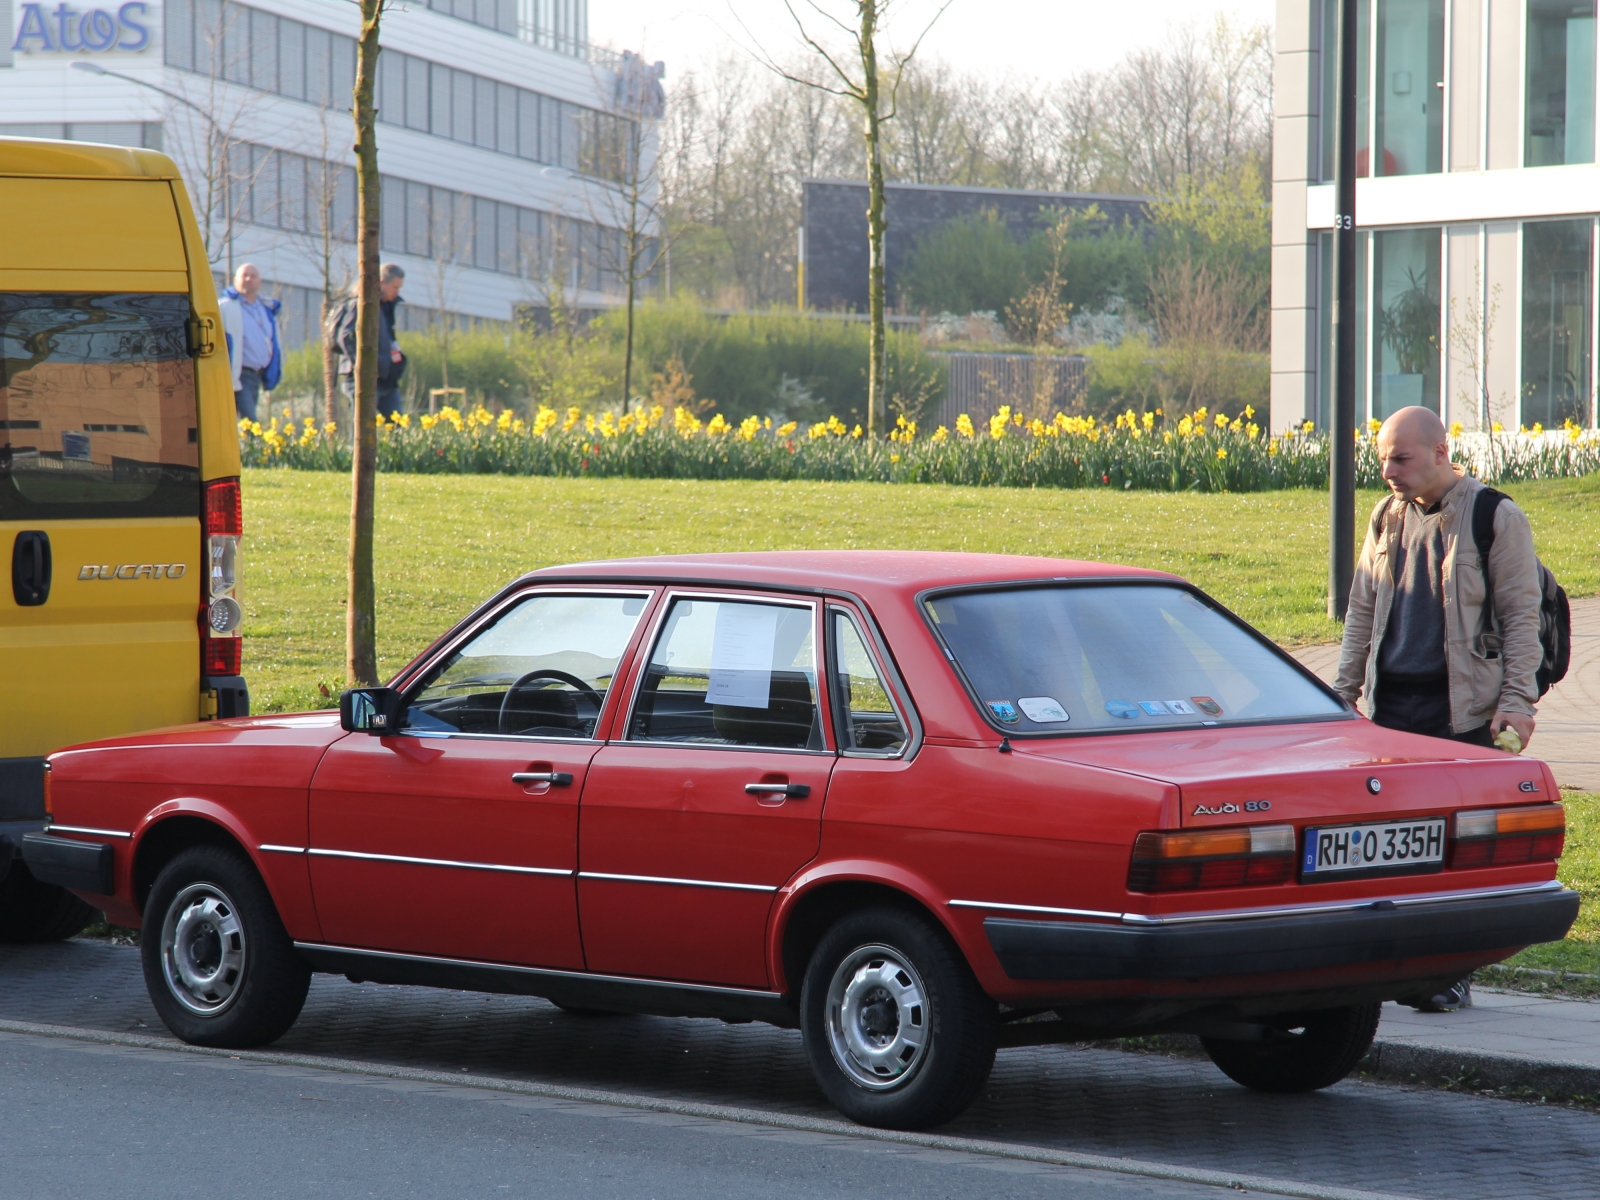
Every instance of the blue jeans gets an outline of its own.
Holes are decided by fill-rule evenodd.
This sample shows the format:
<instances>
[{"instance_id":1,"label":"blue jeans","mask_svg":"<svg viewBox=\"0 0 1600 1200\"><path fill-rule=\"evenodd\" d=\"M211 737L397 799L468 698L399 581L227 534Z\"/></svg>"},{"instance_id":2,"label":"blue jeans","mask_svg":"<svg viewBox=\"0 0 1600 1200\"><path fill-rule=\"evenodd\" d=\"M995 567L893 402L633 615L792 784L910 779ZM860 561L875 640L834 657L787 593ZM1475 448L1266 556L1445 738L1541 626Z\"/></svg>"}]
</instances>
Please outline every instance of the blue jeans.
<instances>
[{"instance_id":1,"label":"blue jeans","mask_svg":"<svg viewBox=\"0 0 1600 1200\"><path fill-rule=\"evenodd\" d=\"M240 374L240 389L235 391L236 413L240 419L256 420L259 396L262 389L262 379L259 371L251 368L242 368Z\"/></svg>"}]
</instances>

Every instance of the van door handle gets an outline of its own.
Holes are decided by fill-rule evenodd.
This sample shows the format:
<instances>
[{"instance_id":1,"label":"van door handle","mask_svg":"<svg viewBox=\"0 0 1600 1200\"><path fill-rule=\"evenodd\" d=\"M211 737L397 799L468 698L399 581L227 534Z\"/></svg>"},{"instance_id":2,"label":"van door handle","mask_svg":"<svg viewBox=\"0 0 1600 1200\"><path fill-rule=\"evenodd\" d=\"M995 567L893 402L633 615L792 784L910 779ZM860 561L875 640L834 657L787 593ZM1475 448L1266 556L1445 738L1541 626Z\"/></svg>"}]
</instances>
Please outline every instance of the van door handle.
<instances>
[{"instance_id":1,"label":"van door handle","mask_svg":"<svg viewBox=\"0 0 1600 1200\"><path fill-rule=\"evenodd\" d=\"M749 794L755 795L772 794L780 794L788 798L802 799L808 797L811 789L809 785L801 784L774 783L753 783L744 785L744 790Z\"/></svg>"},{"instance_id":2,"label":"van door handle","mask_svg":"<svg viewBox=\"0 0 1600 1200\"><path fill-rule=\"evenodd\" d=\"M12 567L13 592L16 603L23 607L42 606L47 600L51 589L52 557L48 533L37 530L24 530L17 533L14 543Z\"/></svg>"},{"instance_id":3,"label":"van door handle","mask_svg":"<svg viewBox=\"0 0 1600 1200\"><path fill-rule=\"evenodd\" d=\"M511 774L511 781L525 785L529 784L542 783L564 786L570 785L575 777L569 772L547 771L545 772L519 772Z\"/></svg>"}]
</instances>

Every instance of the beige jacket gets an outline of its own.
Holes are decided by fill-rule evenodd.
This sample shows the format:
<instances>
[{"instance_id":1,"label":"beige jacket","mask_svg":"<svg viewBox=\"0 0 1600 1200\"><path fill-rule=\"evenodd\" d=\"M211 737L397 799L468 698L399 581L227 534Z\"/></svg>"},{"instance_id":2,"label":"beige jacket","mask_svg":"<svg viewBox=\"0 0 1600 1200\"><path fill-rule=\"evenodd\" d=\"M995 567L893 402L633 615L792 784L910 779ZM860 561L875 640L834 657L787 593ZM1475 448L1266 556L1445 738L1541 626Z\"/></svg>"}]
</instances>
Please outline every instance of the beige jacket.
<instances>
[{"instance_id":1,"label":"beige jacket","mask_svg":"<svg viewBox=\"0 0 1600 1200\"><path fill-rule=\"evenodd\" d=\"M1494 588L1494 626L1485 632L1482 623L1486 587L1471 529L1474 498L1484 485L1456 466L1460 480L1442 500L1445 553L1442 578L1446 610L1446 661L1452 730L1460 734L1485 724L1498 711L1532 715L1537 697L1536 673L1542 659L1539 630L1541 596L1531 528L1525 514L1507 499L1496 508L1489 569ZM1365 694L1369 716L1375 703L1379 654L1392 607L1395 586L1391 566L1400 531L1401 502L1384 500L1373 510L1351 588L1335 690L1353 705Z\"/></svg>"}]
</instances>

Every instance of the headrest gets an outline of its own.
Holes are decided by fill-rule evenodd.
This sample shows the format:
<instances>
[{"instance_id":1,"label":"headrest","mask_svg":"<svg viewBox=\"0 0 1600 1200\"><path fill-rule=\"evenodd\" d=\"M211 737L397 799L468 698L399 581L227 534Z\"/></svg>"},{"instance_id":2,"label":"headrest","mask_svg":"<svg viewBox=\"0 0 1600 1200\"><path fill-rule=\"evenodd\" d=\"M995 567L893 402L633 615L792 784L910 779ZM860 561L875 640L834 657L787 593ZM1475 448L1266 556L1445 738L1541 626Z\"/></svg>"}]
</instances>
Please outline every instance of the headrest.
<instances>
[{"instance_id":1,"label":"headrest","mask_svg":"<svg viewBox=\"0 0 1600 1200\"><path fill-rule=\"evenodd\" d=\"M802 674L780 675L775 673L771 680L768 705L765 709L720 705L712 705L713 725L717 736L734 742L782 748L806 749L809 745L815 718L815 710L809 680Z\"/></svg>"}]
</instances>

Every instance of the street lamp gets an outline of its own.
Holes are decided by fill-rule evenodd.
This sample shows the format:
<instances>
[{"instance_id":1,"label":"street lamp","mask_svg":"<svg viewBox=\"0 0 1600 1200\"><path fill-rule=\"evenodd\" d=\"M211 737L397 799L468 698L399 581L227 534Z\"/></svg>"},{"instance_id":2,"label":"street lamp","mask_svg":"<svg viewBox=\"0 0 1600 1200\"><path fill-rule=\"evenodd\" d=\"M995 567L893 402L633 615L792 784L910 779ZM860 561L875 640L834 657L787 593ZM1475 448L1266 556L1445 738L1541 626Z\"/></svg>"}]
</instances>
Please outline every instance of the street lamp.
<instances>
[{"instance_id":1,"label":"street lamp","mask_svg":"<svg viewBox=\"0 0 1600 1200\"><path fill-rule=\"evenodd\" d=\"M97 76L106 76L137 85L158 93L196 113L205 121L208 135L207 156L214 161L226 142L214 119L207 111L181 95L143 79L106 68L97 63L82 60L71 62L71 68ZM233 270L233 233L230 221L227 234L227 265L230 278ZM213 216L209 210L206 215L208 229Z\"/></svg>"},{"instance_id":2,"label":"street lamp","mask_svg":"<svg viewBox=\"0 0 1600 1200\"><path fill-rule=\"evenodd\" d=\"M1337 73L1334 246L1335 256L1333 315L1333 389L1329 438L1330 541L1328 615L1342 621L1346 614L1354 570L1355 508L1355 443L1357 303L1356 285L1357 237L1355 209L1357 121L1357 8L1367 0L1338 0Z\"/></svg>"}]
</instances>

